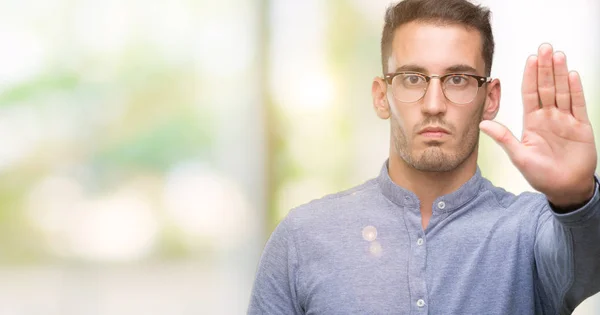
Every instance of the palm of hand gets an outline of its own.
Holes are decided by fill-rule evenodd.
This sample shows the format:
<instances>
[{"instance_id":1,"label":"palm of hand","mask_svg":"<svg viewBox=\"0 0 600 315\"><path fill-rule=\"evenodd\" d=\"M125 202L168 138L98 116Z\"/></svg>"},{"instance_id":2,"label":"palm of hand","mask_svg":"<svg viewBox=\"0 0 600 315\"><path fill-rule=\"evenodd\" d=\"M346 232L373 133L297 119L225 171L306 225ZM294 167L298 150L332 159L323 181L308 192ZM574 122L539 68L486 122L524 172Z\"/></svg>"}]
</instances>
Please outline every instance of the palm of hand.
<instances>
[{"instance_id":1,"label":"palm of hand","mask_svg":"<svg viewBox=\"0 0 600 315\"><path fill-rule=\"evenodd\" d=\"M522 151L512 160L516 167L521 171L532 187L539 191L543 192L556 190L568 192L570 187L577 186L582 178L591 177L596 167L597 158L593 132L591 125L582 123L574 119L572 115L555 110L542 110L526 114L523 135L521 140Z\"/></svg>"}]
</instances>

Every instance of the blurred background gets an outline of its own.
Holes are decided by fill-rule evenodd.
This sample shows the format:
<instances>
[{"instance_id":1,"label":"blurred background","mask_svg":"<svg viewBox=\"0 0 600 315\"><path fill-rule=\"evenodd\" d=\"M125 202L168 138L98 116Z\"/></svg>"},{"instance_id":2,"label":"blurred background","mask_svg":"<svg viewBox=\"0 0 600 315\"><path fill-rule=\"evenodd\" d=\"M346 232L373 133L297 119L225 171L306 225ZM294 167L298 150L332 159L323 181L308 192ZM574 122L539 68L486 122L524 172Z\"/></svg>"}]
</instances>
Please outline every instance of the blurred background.
<instances>
[{"instance_id":1,"label":"blurred background","mask_svg":"<svg viewBox=\"0 0 600 315\"><path fill-rule=\"evenodd\" d=\"M380 75L379 41L387 0L171 0L70 0L20 1L0 0L0 235L0 314L95 314L244 314L261 250L274 227L291 208L330 193L349 188L377 175L388 153L389 122L378 120L371 108L370 89L372 77ZM570 67L581 73L596 134L600 140L599 50L600 3L594 0L488 0L479 2L492 8L497 49L492 75L504 83L499 120L518 135L521 131L520 83L525 60L544 41L567 53ZM498 146L482 135L480 165L484 176L515 194L531 189ZM600 294L583 303L575 314L600 314Z\"/></svg>"}]
</instances>

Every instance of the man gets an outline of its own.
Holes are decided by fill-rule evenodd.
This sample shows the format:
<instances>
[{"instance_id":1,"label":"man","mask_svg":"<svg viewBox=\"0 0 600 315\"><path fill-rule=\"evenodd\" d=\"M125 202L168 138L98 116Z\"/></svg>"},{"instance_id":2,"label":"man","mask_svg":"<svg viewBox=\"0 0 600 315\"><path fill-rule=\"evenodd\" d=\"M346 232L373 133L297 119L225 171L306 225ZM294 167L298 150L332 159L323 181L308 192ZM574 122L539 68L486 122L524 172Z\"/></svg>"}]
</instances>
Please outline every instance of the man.
<instances>
[{"instance_id":1,"label":"man","mask_svg":"<svg viewBox=\"0 0 600 315\"><path fill-rule=\"evenodd\" d=\"M407 0L390 7L387 11L381 45L384 76L374 79L372 86L373 105L378 116L391 122L390 154L378 177L350 190L316 200L292 210L274 231L265 248L258 269L249 307L248 314L570 314L581 301L600 290L600 196L595 172L597 157L592 128L589 122L579 74L568 71L565 55L546 44L540 46L538 54L527 59L523 79L524 130L520 142L503 126L493 121L500 107L500 81L490 77L494 45L488 10L463 0ZM477 165L479 129L500 144L524 177L539 193L526 193L516 196L496 187L482 177Z\"/></svg>"}]
</instances>

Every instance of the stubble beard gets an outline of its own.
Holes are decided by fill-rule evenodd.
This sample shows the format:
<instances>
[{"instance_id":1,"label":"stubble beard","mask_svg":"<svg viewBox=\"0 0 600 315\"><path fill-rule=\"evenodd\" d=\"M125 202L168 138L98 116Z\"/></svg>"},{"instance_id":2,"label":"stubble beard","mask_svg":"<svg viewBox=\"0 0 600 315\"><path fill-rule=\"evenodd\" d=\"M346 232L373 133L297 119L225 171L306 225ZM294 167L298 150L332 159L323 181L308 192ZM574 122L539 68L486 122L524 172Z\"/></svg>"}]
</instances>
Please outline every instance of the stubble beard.
<instances>
[{"instance_id":1,"label":"stubble beard","mask_svg":"<svg viewBox=\"0 0 600 315\"><path fill-rule=\"evenodd\" d=\"M482 119L483 111L483 104L471 120L459 139L455 139L458 145L454 153L450 153L446 152L441 148L442 142L432 141L428 143L428 147L424 150L416 153L409 144L407 140L406 133L399 126L395 118L392 115L391 122L393 141L396 151L406 164L417 170L425 172L448 172L454 170L465 162L476 149L479 139L479 128L478 126Z\"/></svg>"}]
</instances>

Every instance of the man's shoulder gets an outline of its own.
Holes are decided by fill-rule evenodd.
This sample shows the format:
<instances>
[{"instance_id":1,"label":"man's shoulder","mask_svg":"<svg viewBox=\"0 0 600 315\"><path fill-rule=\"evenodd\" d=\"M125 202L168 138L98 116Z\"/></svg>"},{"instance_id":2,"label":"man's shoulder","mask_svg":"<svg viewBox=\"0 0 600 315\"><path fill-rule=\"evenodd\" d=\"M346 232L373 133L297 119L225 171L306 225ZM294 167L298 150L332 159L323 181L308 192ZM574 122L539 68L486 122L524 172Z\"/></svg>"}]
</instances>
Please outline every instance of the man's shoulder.
<instances>
[{"instance_id":1,"label":"man's shoulder","mask_svg":"<svg viewBox=\"0 0 600 315\"><path fill-rule=\"evenodd\" d=\"M371 179L361 184L345 190L330 194L324 196L291 209L285 218L294 225L303 225L310 221L316 221L324 222L345 219L343 218L351 216L357 211L361 211L365 209L365 205L375 202L381 195L378 184L376 179Z\"/></svg>"}]
</instances>

